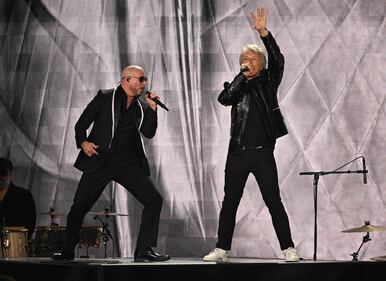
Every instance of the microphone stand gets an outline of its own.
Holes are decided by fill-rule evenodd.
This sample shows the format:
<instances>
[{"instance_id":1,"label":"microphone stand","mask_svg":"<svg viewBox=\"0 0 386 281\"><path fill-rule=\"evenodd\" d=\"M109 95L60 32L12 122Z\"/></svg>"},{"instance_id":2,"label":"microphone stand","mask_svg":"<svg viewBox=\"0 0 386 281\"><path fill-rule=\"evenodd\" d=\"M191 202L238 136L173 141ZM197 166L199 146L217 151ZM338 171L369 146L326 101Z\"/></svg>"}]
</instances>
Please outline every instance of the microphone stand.
<instances>
[{"instance_id":1,"label":"microphone stand","mask_svg":"<svg viewBox=\"0 0 386 281\"><path fill-rule=\"evenodd\" d=\"M363 158L363 156L359 156L338 168L332 171L321 171L313 172L315 171L305 172L300 172L299 175L313 175L313 186L314 208L314 247L313 260L316 261L317 259L317 195L318 183L320 176L322 176L332 174L340 174L361 173L366 173L369 171L365 170L358 170L350 171L352 170L341 171L337 171L358 159Z\"/></svg>"}]
</instances>

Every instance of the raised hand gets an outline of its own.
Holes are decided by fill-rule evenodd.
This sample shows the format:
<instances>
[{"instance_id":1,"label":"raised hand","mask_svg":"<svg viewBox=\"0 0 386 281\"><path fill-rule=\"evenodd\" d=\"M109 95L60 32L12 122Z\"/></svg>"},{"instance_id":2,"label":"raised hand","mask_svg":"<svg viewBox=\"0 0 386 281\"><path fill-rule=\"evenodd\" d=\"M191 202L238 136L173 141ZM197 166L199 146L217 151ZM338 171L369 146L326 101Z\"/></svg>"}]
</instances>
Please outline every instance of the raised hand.
<instances>
[{"instance_id":1,"label":"raised hand","mask_svg":"<svg viewBox=\"0 0 386 281\"><path fill-rule=\"evenodd\" d=\"M251 12L251 14L253 21L253 28L257 30L260 34L266 32L267 32L266 26L267 22L267 10L264 8L258 8L257 7L256 12L257 13Z\"/></svg>"}]
</instances>

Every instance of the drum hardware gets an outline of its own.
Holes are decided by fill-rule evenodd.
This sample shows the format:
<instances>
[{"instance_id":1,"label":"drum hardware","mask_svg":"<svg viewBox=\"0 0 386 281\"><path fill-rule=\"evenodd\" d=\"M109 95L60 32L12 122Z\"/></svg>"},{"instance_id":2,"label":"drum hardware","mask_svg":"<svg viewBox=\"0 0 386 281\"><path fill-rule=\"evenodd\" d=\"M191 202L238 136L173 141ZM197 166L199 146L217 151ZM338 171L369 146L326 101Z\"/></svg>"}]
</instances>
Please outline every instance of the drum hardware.
<instances>
[{"instance_id":1,"label":"drum hardware","mask_svg":"<svg viewBox=\"0 0 386 281\"><path fill-rule=\"evenodd\" d=\"M370 260L377 261L385 262L386 260L386 256L376 256L378 257L374 257L370 258Z\"/></svg>"},{"instance_id":2,"label":"drum hardware","mask_svg":"<svg viewBox=\"0 0 386 281\"><path fill-rule=\"evenodd\" d=\"M1 256L3 257L7 257L9 253L8 253L10 246L10 242L8 238L7 232L5 226L1 227L0 237L1 249Z\"/></svg>"},{"instance_id":3,"label":"drum hardware","mask_svg":"<svg viewBox=\"0 0 386 281\"><path fill-rule=\"evenodd\" d=\"M103 243L104 247L104 257L107 258L107 243L111 238L113 250L113 257L114 255L114 241L109 228L108 220L110 216L117 215L123 215L110 212L109 209L110 208L105 208L104 212L99 213L94 216L94 220L98 220L101 222L102 226L102 232L101 239ZM104 221L98 216L100 215L104 215L105 219L105 221Z\"/></svg>"},{"instance_id":4,"label":"drum hardware","mask_svg":"<svg viewBox=\"0 0 386 281\"><path fill-rule=\"evenodd\" d=\"M33 256L38 257L49 257L54 253L61 250L64 244L65 231L65 227L55 226L54 224L49 226L37 226L35 230L34 237L32 244L33 251Z\"/></svg>"},{"instance_id":5,"label":"drum hardware","mask_svg":"<svg viewBox=\"0 0 386 281\"><path fill-rule=\"evenodd\" d=\"M86 255L83 255L79 257L81 258L89 258L89 248L91 247L98 248L100 247L100 243L101 237L103 231L101 227L97 226L82 226L80 234L80 238L77 250L77 256L79 256L79 250L82 248L86 248Z\"/></svg>"},{"instance_id":6,"label":"drum hardware","mask_svg":"<svg viewBox=\"0 0 386 281\"><path fill-rule=\"evenodd\" d=\"M5 218L3 218L3 221L0 228L0 238L1 256L3 257L7 256L7 251L9 248L9 241L7 237L5 222Z\"/></svg>"},{"instance_id":7,"label":"drum hardware","mask_svg":"<svg viewBox=\"0 0 386 281\"><path fill-rule=\"evenodd\" d=\"M343 230L342 232L346 233L363 232L377 232L384 231L386 230L386 226L374 226L370 224L370 221L365 221L365 225L360 227Z\"/></svg>"},{"instance_id":8,"label":"drum hardware","mask_svg":"<svg viewBox=\"0 0 386 281\"><path fill-rule=\"evenodd\" d=\"M385 231L386 229L386 227L384 226L372 226L370 223L370 221L365 221L365 225L360 227L343 230L342 232L347 233L366 232L367 234L362 238L362 242L359 247L357 251L350 254L353 258L352 261L358 261L358 257L360 249L362 248L363 244L371 240L369 232Z\"/></svg>"},{"instance_id":9,"label":"drum hardware","mask_svg":"<svg viewBox=\"0 0 386 281\"><path fill-rule=\"evenodd\" d=\"M65 240L66 230L65 226L51 226L37 226L35 230L34 237L32 243L32 256L39 257L50 257L54 253L59 251L63 248ZM81 248L86 248L87 256L81 256L84 257L88 257L88 248L93 247L98 248L100 245L100 239L102 231L102 227L98 226L82 226L80 232L79 239L79 243L78 250Z\"/></svg>"},{"instance_id":10,"label":"drum hardware","mask_svg":"<svg viewBox=\"0 0 386 281\"><path fill-rule=\"evenodd\" d=\"M29 253L28 234L28 230L24 227L14 226L16 227L1 227L0 234L0 238L1 248L0 257L10 258L21 257L27 257Z\"/></svg>"},{"instance_id":11,"label":"drum hardware","mask_svg":"<svg viewBox=\"0 0 386 281\"><path fill-rule=\"evenodd\" d=\"M54 208L52 207L50 207L50 210L48 212L38 213L38 215L49 215L50 217L51 222L50 225L53 226L59 226L59 224L55 222L54 221L55 218L59 217L63 217L67 216L66 214L58 213L56 213Z\"/></svg>"}]
</instances>

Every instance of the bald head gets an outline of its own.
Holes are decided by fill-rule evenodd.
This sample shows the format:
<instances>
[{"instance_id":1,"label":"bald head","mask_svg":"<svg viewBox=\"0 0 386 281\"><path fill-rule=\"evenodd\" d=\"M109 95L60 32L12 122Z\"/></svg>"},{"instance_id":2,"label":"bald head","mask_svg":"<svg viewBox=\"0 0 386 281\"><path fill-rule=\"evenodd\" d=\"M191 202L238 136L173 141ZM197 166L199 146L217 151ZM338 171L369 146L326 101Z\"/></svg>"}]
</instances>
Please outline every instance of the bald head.
<instances>
[{"instance_id":1,"label":"bald head","mask_svg":"<svg viewBox=\"0 0 386 281\"><path fill-rule=\"evenodd\" d=\"M136 97L141 95L141 92L143 92L147 84L147 77L146 77L144 69L142 67L135 65L129 65L122 70L121 75L121 85L124 90L129 97Z\"/></svg>"},{"instance_id":2,"label":"bald head","mask_svg":"<svg viewBox=\"0 0 386 281\"><path fill-rule=\"evenodd\" d=\"M129 65L122 70L121 75L122 79L124 77L136 75L138 73L144 73L144 69L142 67L135 65Z\"/></svg>"}]
</instances>

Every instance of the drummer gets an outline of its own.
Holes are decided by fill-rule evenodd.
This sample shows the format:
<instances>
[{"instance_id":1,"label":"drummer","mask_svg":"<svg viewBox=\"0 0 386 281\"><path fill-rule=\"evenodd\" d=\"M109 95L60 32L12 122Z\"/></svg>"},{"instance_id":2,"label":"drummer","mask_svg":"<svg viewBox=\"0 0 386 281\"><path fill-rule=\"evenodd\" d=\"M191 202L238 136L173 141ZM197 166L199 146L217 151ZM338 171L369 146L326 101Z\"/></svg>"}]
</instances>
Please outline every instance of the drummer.
<instances>
[{"instance_id":1,"label":"drummer","mask_svg":"<svg viewBox=\"0 0 386 281\"><path fill-rule=\"evenodd\" d=\"M24 188L16 186L12 181L13 164L8 158L0 158L0 229L4 227L25 227L28 231L29 241L34 231L36 222L36 208L34 199L30 191Z\"/></svg>"}]
</instances>

